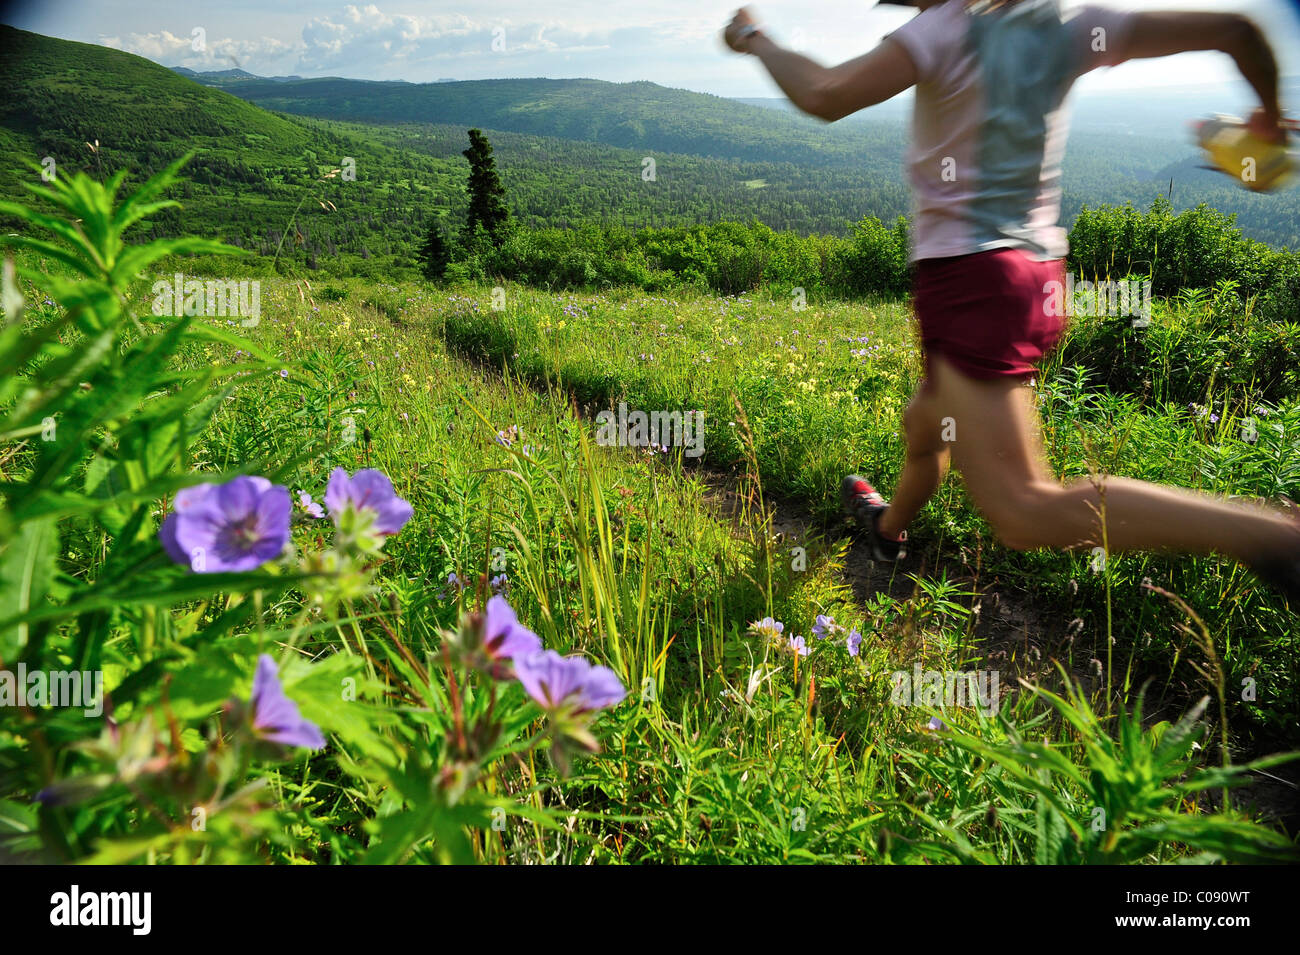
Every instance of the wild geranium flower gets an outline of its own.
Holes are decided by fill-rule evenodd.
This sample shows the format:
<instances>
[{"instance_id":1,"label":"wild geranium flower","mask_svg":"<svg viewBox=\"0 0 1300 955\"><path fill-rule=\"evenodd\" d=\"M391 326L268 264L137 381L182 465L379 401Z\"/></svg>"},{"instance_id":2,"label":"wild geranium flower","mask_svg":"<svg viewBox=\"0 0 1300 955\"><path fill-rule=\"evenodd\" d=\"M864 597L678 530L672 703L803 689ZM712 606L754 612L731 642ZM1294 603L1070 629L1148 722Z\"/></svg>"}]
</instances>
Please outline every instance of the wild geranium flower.
<instances>
[{"instance_id":1,"label":"wild geranium flower","mask_svg":"<svg viewBox=\"0 0 1300 955\"><path fill-rule=\"evenodd\" d=\"M292 506L288 490L259 476L239 476L223 484L203 483L179 490L174 498L174 511L160 525L159 537L164 549L173 560L201 573L232 572L252 570L279 556L289 541Z\"/></svg>"},{"instance_id":2,"label":"wild geranium flower","mask_svg":"<svg viewBox=\"0 0 1300 955\"><path fill-rule=\"evenodd\" d=\"M447 579L447 589L439 592L438 599L445 599L449 596L457 596L468 587L468 582L463 580L454 572L449 572Z\"/></svg>"},{"instance_id":3,"label":"wild geranium flower","mask_svg":"<svg viewBox=\"0 0 1300 955\"><path fill-rule=\"evenodd\" d=\"M810 651L803 637L798 634L789 639L788 649L797 656L806 657Z\"/></svg>"},{"instance_id":4,"label":"wild geranium flower","mask_svg":"<svg viewBox=\"0 0 1300 955\"><path fill-rule=\"evenodd\" d=\"M750 625L750 629L754 632L770 639L776 639L783 633L784 627L783 623L775 620L771 617L766 617L761 620Z\"/></svg>"},{"instance_id":5,"label":"wild geranium flower","mask_svg":"<svg viewBox=\"0 0 1300 955\"><path fill-rule=\"evenodd\" d=\"M336 526L343 530L350 514L359 519L356 532L384 536L395 535L414 514L410 503L396 495L391 481L383 472L373 469L360 469L350 477L341 466L332 471L325 495L325 503Z\"/></svg>"},{"instance_id":6,"label":"wild geranium flower","mask_svg":"<svg viewBox=\"0 0 1300 955\"><path fill-rule=\"evenodd\" d=\"M860 647L863 637L856 629L849 631L846 643L846 648L850 656L857 656L860 651Z\"/></svg>"},{"instance_id":7,"label":"wild geranium flower","mask_svg":"<svg viewBox=\"0 0 1300 955\"><path fill-rule=\"evenodd\" d=\"M484 648L491 659L495 661L513 660L517 663L519 658L542 650L542 641L538 636L519 622L514 611L504 597L497 595L489 599L484 618Z\"/></svg>"},{"instance_id":8,"label":"wild geranium flower","mask_svg":"<svg viewBox=\"0 0 1300 955\"><path fill-rule=\"evenodd\" d=\"M507 575L504 572L499 575L492 577L489 583L493 593L503 595L508 594L509 590L509 583Z\"/></svg>"},{"instance_id":9,"label":"wild geranium flower","mask_svg":"<svg viewBox=\"0 0 1300 955\"><path fill-rule=\"evenodd\" d=\"M313 500L313 496L303 489L298 492L298 499L300 507L311 517L316 518L321 518L325 517L325 513L321 505Z\"/></svg>"},{"instance_id":10,"label":"wild geranium flower","mask_svg":"<svg viewBox=\"0 0 1300 955\"><path fill-rule=\"evenodd\" d=\"M515 674L530 696L545 709L552 711L564 709L576 714L598 710L617 704L625 698L626 691L618 676L609 668L593 664L583 657L566 657L553 650L541 650L515 659Z\"/></svg>"},{"instance_id":11,"label":"wild geranium flower","mask_svg":"<svg viewBox=\"0 0 1300 955\"><path fill-rule=\"evenodd\" d=\"M261 737L284 745L320 749L325 746L324 736L316 725L302 717L296 704L285 695L274 659L270 655L264 654L259 657L250 700L253 712L252 719L254 729Z\"/></svg>"},{"instance_id":12,"label":"wild geranium flower","mask_svg":"<svg viewBox=\"0 0 1300 955\"><path fill-rule=\"evenodd\" d=\"M818 614L816 618L812 631L813 635L822 640L832 637L837 633L843 631L843 627L837 624L832 616Z\"/></svg>"}]
</instances>

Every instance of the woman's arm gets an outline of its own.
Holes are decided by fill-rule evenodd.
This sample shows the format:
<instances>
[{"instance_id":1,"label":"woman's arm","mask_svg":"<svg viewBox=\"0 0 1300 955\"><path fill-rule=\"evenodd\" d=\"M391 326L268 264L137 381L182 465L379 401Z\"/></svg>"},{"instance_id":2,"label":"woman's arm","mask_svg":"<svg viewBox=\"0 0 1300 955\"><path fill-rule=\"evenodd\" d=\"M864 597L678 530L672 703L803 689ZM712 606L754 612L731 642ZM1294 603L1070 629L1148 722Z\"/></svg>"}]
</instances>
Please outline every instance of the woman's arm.
<instances>
[{"instance_id":1,"label":"woman's arm","mask_svg":"<svg viewBox=\"0 0 1300 955\"><path fill-rule=\"evenodd\" d=\"M1238 14L1227 13L1167 11L1136 14L1125 50L1129 58L1159 57L1189 51L1220 51L1232 57L1242 75L1260 98L1261 108L1250 120L1251 130L1267 139L1282 141L1286 139L1278 96L1278 68L1273 52L1264 36L1252 21Z\"/></svg>"},{"instance_id":2,"label":"woman's arm","mask_svg":"<svg viewBox=\"0 0 1300 955\"><path fill-rule=\"evenodd\" d=\"M792 104L802 111L827 121L835 121L867 107L887 100L916 84L916 71L910 57L901 45L887 39L871 52L837 66L828 68L799 53L781 47L761 32L748 32L745 28L755 24L747 8L742 8L725 30L724 39L732 50L757 56Z\"/></svg>"}]
</instances>

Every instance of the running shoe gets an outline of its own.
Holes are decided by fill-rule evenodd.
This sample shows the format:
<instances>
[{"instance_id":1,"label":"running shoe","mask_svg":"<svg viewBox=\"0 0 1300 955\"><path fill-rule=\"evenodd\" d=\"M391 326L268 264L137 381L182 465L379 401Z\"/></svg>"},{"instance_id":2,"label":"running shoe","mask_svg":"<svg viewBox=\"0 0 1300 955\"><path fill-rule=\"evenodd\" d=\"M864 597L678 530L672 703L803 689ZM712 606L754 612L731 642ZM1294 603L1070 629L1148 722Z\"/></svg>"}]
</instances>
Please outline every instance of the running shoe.
<instances>
[{"instance_id":1,"label":"running shoe","mask_svg":"<svg viewBox=\"0 0 1300 955\"><path fill-rule=\"evenodd\" d=\"M857 475L850 475L844 478L841 488L841 500L845 514L853 519L865 531L871 558L878 561L896 561L905 556L903 545L906 540L906 533L895 539L884 535L878 528L878 521L889 505L882 496L867 480Z\"/></svg>"}]
</instances>

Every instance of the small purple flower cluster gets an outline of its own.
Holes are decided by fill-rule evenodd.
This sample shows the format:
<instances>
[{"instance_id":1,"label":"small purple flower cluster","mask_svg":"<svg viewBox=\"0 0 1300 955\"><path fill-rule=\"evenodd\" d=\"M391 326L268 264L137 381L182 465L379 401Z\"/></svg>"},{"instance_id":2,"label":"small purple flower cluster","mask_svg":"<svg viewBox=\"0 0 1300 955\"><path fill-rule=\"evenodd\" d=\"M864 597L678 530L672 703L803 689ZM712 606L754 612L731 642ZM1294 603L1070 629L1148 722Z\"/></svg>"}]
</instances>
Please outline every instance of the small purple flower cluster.
<instances>
[{"instance_id":1,"label":"small purple flower cluster","mask_svg":"<svg viewBox=\"0 0 1300 955\"><path fill-rule=\"evenodd\" d=\"M766 617L750 625L750 631L769 640L784 650L803 658L809 655L810 649L802 636L796 635L788 637L784 635L784 624L771 617ZM835 622L834 617L818 614L811 631L818 640L836 640L843 636L845 648L851 657L858 656L863 638L856 629L849 630Z\"/></svg>"},{"instance_id":2,"label":"small purple flower cluster","mask_svg":"<svg viewBox=\"0 0 1300 955\"><path fill-rule=\"evenodd\" d=\"M469 582L461 578L455 571L448 573L446 584L446 588L438 593L438 599L442 600L458 598L461 593L469 587Z\"/></svg>"},{"instance_id":3,"label":"small purple flower cluster","mask_svg":"<svg viewBox=\"0 0 1300 955\"><path fill-rule=\"evenodd\" d=\"M311 494L304 490L298 492L299 505L308 516L315 519L320 519L325 517L325 513L322 507L319 503L315 502Z\"/></svg>"},{"instance_id":4,"label":"small purple flower cluster","mask_svg":"<svg viewBox=\"0 0 1300 955\"><path fill-rule=\"evenodd\" d=\"M845 646L850 656L857 656L863 637L856 629L846 631L845 627L836 623L833 617L819 614L816 618L812 631L819 640L834 639L841 635L845 635Z\"/></svg>"}]
</instances>

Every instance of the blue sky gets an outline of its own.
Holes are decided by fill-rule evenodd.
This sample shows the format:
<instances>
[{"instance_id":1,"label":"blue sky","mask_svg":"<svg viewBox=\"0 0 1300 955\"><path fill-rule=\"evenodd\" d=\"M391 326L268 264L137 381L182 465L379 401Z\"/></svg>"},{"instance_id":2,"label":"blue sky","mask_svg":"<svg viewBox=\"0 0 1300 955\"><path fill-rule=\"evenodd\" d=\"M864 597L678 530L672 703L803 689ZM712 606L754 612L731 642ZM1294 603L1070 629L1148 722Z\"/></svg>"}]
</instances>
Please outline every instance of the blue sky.
<instances>
[{"instance_id":1,"label":"blue sky","mask_svg":"<svg viewBox=\"0 0 1300 955\"><path fill-rule=\"evenodd\" d=\"M734 9L735 3L626 0L555 0L545 5L519 0L482 0L473 4L452 0L378 0L374 3L341 3L334 0L228 0L222 2L183 0L44 0L16 5L5 18L15 26L58 37L102 44L140 54L163 64L204 70L240 67L261 75L340 76L414 81L531 76L596 78L617 81L644 80L728 96L772 96L776 91L753 60L723 53L716 34ZM871 0L770 0L753 6L774 35L827 63L858 55L913 14L902 7L877 7ZM1228 82L1235 74L1226 56L1189 54L1167 60L1134 62L1087 79L1095 89ZM1240 10L1253 16L1273 34L1287 73L1299 73L1300 23L1290 0L1220 0L1112 0L1108 5L1126 9L1195 8Z\"/></svg>"}]
</instances>

